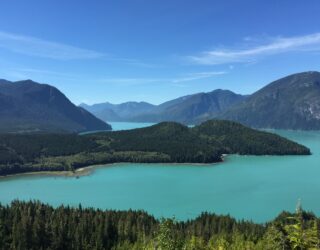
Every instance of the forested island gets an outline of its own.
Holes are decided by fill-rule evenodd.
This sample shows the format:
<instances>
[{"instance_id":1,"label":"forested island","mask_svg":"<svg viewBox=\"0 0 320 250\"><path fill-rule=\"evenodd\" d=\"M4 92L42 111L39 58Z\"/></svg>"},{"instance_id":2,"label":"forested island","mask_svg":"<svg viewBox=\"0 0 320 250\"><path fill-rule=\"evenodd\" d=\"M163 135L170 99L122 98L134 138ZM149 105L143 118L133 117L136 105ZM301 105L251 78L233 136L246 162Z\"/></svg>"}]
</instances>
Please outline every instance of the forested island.
<instances>
[{"instance_id":1,"label":"forested island","mask_svg":"<svg viewBox=\"0 0 320 250\"><path fill-rule=\"evenodd\" d=\"M61 206L56 208L37 202L27 202L13 201L10 206L0 205L0 250L15 249L19 250L38 249L50 249L54 250L63 249L95 250L110 249L117 250L140 249L177 250L236 250L240 249L255 250L320 249L319 220L314 214L305 212L298 206L295 213L282 212L279 216L272 221L265 224L258 224L248 221L238 221L229 216L221 216L205 212L193 220L177 222L174 218L159 220L143 211L126 211L102 210L91 208Z\"/></svg>"},{"instance_id":2,"label":"forested island","mask_svg":"<svg viewBox=\"0 0 320 250\"><path fill-rule=\"evenodd\" d=\"M304 146L274 134L252 129L235 122L216 120L211 120L191 128L175 122L164 122L149 127L129 130L110 132L103 132L83 135L71 134L0 134L0 176L27 172L48 171L73 171L79 168L91 165L121 162L152 163L211 163L223 161L223 154L262 155L310 155L310 150Z\"/></svg>"}]
</instances>

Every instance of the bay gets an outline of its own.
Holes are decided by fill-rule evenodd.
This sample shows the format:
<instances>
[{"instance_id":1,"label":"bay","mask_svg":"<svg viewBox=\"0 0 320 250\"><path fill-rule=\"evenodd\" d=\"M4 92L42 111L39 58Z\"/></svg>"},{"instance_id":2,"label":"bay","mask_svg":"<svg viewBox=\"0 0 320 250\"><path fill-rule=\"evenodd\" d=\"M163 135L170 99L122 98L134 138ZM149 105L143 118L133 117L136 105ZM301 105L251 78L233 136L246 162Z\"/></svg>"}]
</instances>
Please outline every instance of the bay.
<instances>
[{"instance_id":1,"label":"bay","mask_svg":"<svg viewBox=\"0 0 320 250\"><path fill-rule=\"evenodd\" d=\"M174 216L178 219L184 220L193 218L205 211L221 214L228 214L239 219L248 219L258 222L265 222L274 218L279 213L284 210L294 211L298 199L302 200L302 205L306 210L310 210L320 216L320 180L320 131L289 131L273 130L271 131L310 147L312 152L312 156L243 156L233 155L227 156L224 163L206 165L184 164L114 164L94 169L92 174L81 178L35 175L0 179L0 203L7 204L15 199L26 200L34 199L56 206L63 204L77 207L80 202L83 206L107 209L142 209L158 217L170 217ZM130 129L151 124L127 123L111 124L115 130Z\"/></svg>"}]
</instances>

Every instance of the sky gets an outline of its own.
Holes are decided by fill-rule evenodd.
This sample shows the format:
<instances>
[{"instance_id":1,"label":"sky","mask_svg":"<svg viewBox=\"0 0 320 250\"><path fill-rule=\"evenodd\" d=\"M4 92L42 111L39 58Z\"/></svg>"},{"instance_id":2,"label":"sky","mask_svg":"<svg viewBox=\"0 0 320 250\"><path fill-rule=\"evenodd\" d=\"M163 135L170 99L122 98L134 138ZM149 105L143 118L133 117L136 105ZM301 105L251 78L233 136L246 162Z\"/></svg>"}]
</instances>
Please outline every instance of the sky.
<instances>
[{"instance_id":1,"label":"sky","mask_svg":"<svg viewBox=\"0 0 320 250\"><path fill-rule=\"evenodd\" d=\"M129 101L145 101L156 104L181 96L201 92L207 92L217 89L227 89L242 94L251 94L272 81L290 74L305 71L320 71L320 0L260 0L214 0L93 0L89 1L71 0L66 1L58 0L0 0L0 78L15 81L29 79L57 87L75 104L85 103L89 104L105 102L118 103Z\"/></svg>"}]
</instances>

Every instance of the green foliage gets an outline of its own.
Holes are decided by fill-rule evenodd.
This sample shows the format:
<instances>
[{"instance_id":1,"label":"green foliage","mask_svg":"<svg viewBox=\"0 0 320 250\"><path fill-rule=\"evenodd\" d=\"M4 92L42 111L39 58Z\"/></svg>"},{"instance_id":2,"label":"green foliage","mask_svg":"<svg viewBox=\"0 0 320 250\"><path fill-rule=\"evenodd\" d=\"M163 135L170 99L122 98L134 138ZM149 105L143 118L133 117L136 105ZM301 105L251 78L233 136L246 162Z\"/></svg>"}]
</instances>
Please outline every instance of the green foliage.
<instances>
[{"instance_id":1,"label":"green foliage","mask_svg":"<svg viewBox=\"0 0 320 250\"><path fill-rule=\"evenodd\" d=\"M319 231L319 219L312 214L303 211L299 214L284 213L271 222L261 225L246 221L238 221L228 216L219 216L214 214L204 213L200 216L192 220L179 222L174 219L166 219L158 220L142 211L115 211L111 210L103 211L98 209L78 207L74 208L61 206L56 208L37 202L24 202L14 201L8 206L0 205L0 250L17 249L27 250L36 249L96 249L125 250L129 249L144 250L242 250L262 250L319 249L320 236Z\"/></svg>"},{"instance_id":2,"label":"green foliage","mask_svg":"<svg viewBox=\"0 0 320 250\"><path fill-rule=\"evenodd\" d=\"M132 130L81 135L69 134L31 134L27 135L11 134L0 135L0 175L4 175L34 171L72 171L78 168L96 164L103 164L119 162L129 162L152 163L160 162L183 163L210 163L222 161L222 155L231 153L260 155L267 154L283 155L288 154L310 154L310 150L303 146L276 135L251 129L234 122L212 120L190 129L178 123L167 122L158 124L150 127Z\"/></svg>"},{"instance_id":3,"label":"green foliage","mask_svg":"<svg viewBox=\"0 0 320 250\"><path fill-rule=\"evenodd\" d=\"M210 143L206 140L201 138L198 134L193 133L191 129L178 123L165 122L150 127L139 129L106 133L105 136L108 136L111 142L110 147L116 151L137 151L160 152L170 156L171 162L190 162L201 163L222 161L221 160L222 149L219 144L218 148L214 143Z\"/></svg>"},{"instance_id":4,"label":"green foliage","mask_svg":"<svg viewBox=\"0 0 320 250\"><path fill-rule=\"evenodd\" d=\"M162 220L159 226L158 234L156 238L157 246L159 250L177 250L182 249L183 244L181 240L179 240L179 236L177 234L176 226L177 222L173 219L162 219Z\"/></svg>"},{"instance_id":5,"label":"green foliage","mask_svg":"<svg viewBox=\"0 0 320 250\"><path fill-rule=\"evenodd\" d=\"M259 249L272 250L278 250L287 249L287 240L285 234L278 227L273 224L271 224L268 228L265 234L263 239L260 243L261 245Z\"/></svg>"},{"instance_id":6,"label":"green foliage","mask_svg":"<svg viewBox=\"0 0 320 250\"><path fill-rule=\"evenodd\" d=\"M284 227L287 237L291 249L296 249L300 250L309 249L319 249L319 233L318 222L315 218L311 223L306 222L303 217L303 213L302 211L300 212L295 214L293 217L289 217L290 220L292 220L292 224L289 224Z\"/></svg>"},{"instance_id":7,"label":"green foliage","mask_svg":"<svg viewBox=\"0 0 320 250\"><path fill-rule=\"evenodd\" d=\"M266 132L255 130L235 122L229 121L211 120L201 124L193 129L201 135L217 141L225 148L226 153L235 153L243 155L292 155L297 155L310 154L310 152L307 148L292 141L286 139L278 135Z\"/></svg>"}]
</instances>

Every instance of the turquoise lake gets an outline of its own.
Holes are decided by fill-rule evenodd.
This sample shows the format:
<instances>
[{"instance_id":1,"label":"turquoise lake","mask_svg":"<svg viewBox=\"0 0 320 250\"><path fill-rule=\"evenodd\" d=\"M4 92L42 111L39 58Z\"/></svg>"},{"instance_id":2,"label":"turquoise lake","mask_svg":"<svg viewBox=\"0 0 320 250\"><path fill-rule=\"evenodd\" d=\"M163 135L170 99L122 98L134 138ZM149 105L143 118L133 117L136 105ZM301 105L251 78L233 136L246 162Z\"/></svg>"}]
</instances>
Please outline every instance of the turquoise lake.
<instances>
[{"instance_id":1,"label":"turquoise lake","mask_svg":"<svg viewBox=\"0 0 320 250\"><path fill-rule=\"evenodd\" d=\"M81 177L77 179L73 177L39 176L23 176L0 179L0 202L6 204L15 199L27 200L34 199L56 206L62 204L76 206L80 203L84 206L108 209L142 209L158 217L170 217L174 216L178 219L185 219L194 218L204 211L213 212L219 214L228 214L239 219L250 219L256 222L264 222L272 219L283 210L294 211L297 200L301 199L303 208L320 215L320 132L286 131L272 130L274 132L303 144L311 148L313 155L309 156L241 156L233 155L226 157L225 162L217 164L205 165L144 164L117 164L96 168L91 175ZM127 129L151 124L121 123L111 123L115 129Z\"/></svg>"}]
</instances>

